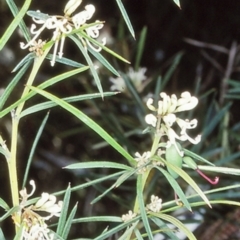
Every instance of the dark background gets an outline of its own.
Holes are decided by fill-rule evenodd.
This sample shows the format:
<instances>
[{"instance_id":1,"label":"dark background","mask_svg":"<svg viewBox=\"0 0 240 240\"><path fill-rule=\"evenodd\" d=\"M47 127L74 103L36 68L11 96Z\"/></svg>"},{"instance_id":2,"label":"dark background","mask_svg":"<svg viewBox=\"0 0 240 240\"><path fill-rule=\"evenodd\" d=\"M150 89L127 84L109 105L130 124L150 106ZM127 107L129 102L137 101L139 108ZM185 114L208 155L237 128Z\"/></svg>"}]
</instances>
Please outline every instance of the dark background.
<instances>
[{"instance_id":1,"label":"dark background","mask_svg":"<svg viewBox=\"0 0 240 240\"><path fill-rule=\"evenodd\" d=\"M136 34L136 42L130 35L122 21L120 13L115 0L97 0L87 1L83 0L82 7L89 3L95 4L97 10L94 16L98 19L106 21L106 28L110 35L117 40L117 46L121 46L123 35L128 51L123 51L122 47L118 47L119 53L134 63L136 52L136 47L142 27L147 27L147 37L141 65L147 67L147 75L149 76L159 72L163 73L169 68L168 60L180 51L185 53L178 67L176 76L168 87L172 91L179 91L194 88L194 80L198 74L202 77L202 90L206 91L214 87L218 94L219 82L224 74L214 67L210 61L203 54L202 49L185 42L184 38L190 38L202 42L218 45L229 49L234 41L240 42L240 1L198 0L189 0L181 1L181 10L170 0L125 0L123 3L129 15ZM78 174L74 175L68 172L63 172L61 167L77 159L97 159L102 155L104 150L95 151L89 150L92 142L88 140L92 137L73 120L70 115L60 113L61 108L51 111L49 121L35 157L30 177L35 179L41 189L38 188L38 192L47 191L58 191L66 188L68 182L78 183L82 181L86 172L82 172L80 179ZM38 126L46 113L40 113L30 118L24 119L21 125L19 156L21 163L19 167L19 173L24 170L26 159ZM23 40L17 32L7 44L7 48L12 54L10 59L0 58L0 87L5 87L12 77L11 70L26 53L19 48L19 42ZM75 195L75 199L84 199L79 205L85 215L93 213L101 214L111 209L113 215L118 213L113 201L108 201L107 206L101 203L95 205L94 210L86 204L88 196L97 192L90 190L80 192ZM34 11L38 9L45 13L62 15L66 1L41 1L33 0L30 9ZM77 92L81 93L85 90L73 80L66 85L60 85L53 91L62 96L67 92L71 94ZM0 31L1 35L12 19L12 15L3 0L0 3L1 24ZM227 62L227 55L211 49L205 49L206 53L214 59L225 69ZM48 77L48 73L58 72L58 66L53 69L46 65L44 70L36 81L41 81ZM9 119L0 120L0 125L1 134L8 136L6 127L9 123ZM77 58L75 49L71 45L66 47L66 55L70 58ZM232 121L236 122L240 119L237 106L232 111ZM9 199L7 182L5 188L1 190L1 198ZM1 166L0 182L6 182L5 167ZM72 136L68 135L67 129L75 129L82 134ZM30 18L26 15L25 20L28 26L32 23ZM232 76L236 81L240 77L237 71ZM113 155L106 149L104 156ZM119 25L123 30L123 34L119 34ZM122 70L126 69L126 65L120 64ZM105 82L105 90L109 90L109 86ZM21 82L18 87L20 93L22 88ZM55 143L61 138L61 144ZM22 1L18 1L19 8ZM78 233L79 229L72 231ZM237 66L239 58L236 58ZM127 196L131 199L131 193ZM15 95L11 100L14 101ZM120 157L116 154L115 158Z\"/></svg>"}]
</instances>

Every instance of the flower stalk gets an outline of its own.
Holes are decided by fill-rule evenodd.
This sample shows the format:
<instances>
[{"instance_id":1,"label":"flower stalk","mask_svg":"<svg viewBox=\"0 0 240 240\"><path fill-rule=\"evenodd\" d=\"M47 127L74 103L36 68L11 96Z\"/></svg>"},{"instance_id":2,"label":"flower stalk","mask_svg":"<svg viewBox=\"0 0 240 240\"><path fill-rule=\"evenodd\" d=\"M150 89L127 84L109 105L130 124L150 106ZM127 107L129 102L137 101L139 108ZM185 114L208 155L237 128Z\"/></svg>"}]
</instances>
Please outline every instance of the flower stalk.
<instances>
[{"instance_id":1,"label":"flower stalk","mask_svg":"<svg viewBox=\"0 0 240 240\"><path fill-rule=\"evenodd\" d=\"M25 101L21 102L16 109L12 111L12 125L11 144L10 155L8 159L7 159L9 175L10 186L11 190L12 200L13 206L18 206L19 204L19 194L17 167L17 155L18 133L18 129L20 117L20 115L24 106L25 102ZM29 93L29 89L28 86L32 86L34 80L37 74L42 63L49 51L51 47L47 48L49 49L46 49L43 55L35 58L32 70L22 93L21 98L23 98ZM20 216L18 212L17 211L14 215L13 213L13 218L17 221L19 221ZM16 231L17 232L19 226L15 225Z\"/></svg>"}]
</instances>

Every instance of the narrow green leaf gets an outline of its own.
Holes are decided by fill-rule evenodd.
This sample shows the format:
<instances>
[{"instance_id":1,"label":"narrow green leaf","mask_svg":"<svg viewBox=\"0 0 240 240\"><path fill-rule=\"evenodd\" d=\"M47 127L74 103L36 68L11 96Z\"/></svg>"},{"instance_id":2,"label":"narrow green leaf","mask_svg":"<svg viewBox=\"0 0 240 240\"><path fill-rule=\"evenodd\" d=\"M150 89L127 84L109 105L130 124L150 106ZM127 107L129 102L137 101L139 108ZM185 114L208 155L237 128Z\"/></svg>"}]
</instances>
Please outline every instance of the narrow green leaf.
<instances>
[{"instance_id":1,"label":"narrow green leaf","mask_svg":"<svg viewBox=\"0 0 240 240\"><path fill-rule=\"evenodd\" d=\"M62 100L51 94L46 92L46 91L39 89L35 87L30 87L30 89L55 102L60 106L62 107L71 113L83 122L97 133L101 137L104 139L114 148L128 160L130 164L134 165L135 161L131 155L122 147L102 128L86 115L82 112L73 106Z\"/></svg>"},{"instance_id":2,"label":"narrow green leaf","mask_svg":"<svg viewBox=\"0 0 240 240\"><path fill-rule=\"evenodd\" d=\"M182 149L184 150L184 154L193 158L194 159L198 160L212 166L216 166L214 164L210 162L206 159L202 157L197 154L193 153L195 152L190 151L187 149Z\"/></svg>"},{"instance_id":3,"label":"narrow green leaf","mask_svg":"<svg viewBox=\"0 0 240 240\"><path fill-rule=\"evenodd\" d=\"M211 207L210 203L208 199L203 192L198 186L194 180L184 171L180 168L168 162L163 159L161 159L164 163L165 165L169 167L174 171L183 179L194 189L205 202L210 208L212 208Z\"/></svg>"},{"instance_id":4,"label":"narrow green leaf","mask_svg":"<svg viewBox=\"0 0 240 240\"><path fill-rule=\"evenodd\" d=\"M30 5L31 1L32 0L25 0L23 7L21 9L9 26L5 32L0 40L0 51L2 50L6 43L12 35L14 31L19 25L21 21L28 9Z\"/></svg>"},{"instance_id":5,"label":"narrow green leaf","mask_svg":"<svg viewBox=\"0 0 240 240\"><path fill-rule=\"evenodd\" d=\"M87 51L86 48L85 48L80 40L74 36L70 35L69 37L72 39L79 48L88 64L90 68L90 70L92 74L98 89L103 99L103 91L100 79L99 78L98 74L94 65L90 57L89 56Z\"/></svg>"},{"instance_id":6,"label":"narrow green leaf","mask_svg":"<svg viewBox=\"0 0 240 240\"><path fill-rule=\"evenodd\" d=\"M221 108L221 109L216 115L215 113L213 119L211 116L211 120L207 122L206 122L202 135L202 140L200 141L204 141L213 131L217 125L218 124L219 124L221 120L222 120L226 113L229 109L232 104L233 103L227 103L225 107Z\"/></svg>"},{"instance_id":7,"label":"narrow green leaf","mask_svg":"<svg viewBox=\"0 0 240 240\"><path fill-rule=\"evenodd\" d=\"M64 197L62 209L59 219L56 233L60 236L63 237L65 240L64 235L64 228L66 224L67 215L69 206L70 198L71 194L71 190L70 185L69 185L65 193L65 196Z\"/></svg>"},{"instance_id":8,"label":"narrow green leaf","mask_svg":"<svg viewBox=\"0 0 240 240\"><path fill-rule=\"evenodd\" d=\"M89 47L88 46L88 51L104 66L115 75L119 77L120 76L117 70L108 62L106 58L104 58L102 54L99 52L94 51L94 50Z\"/></svg>"},{"instance_id":9,"label":"narrow green leaf","mask_svg":"<svg viewBox=\"0 0 240 240\"><path fill-rule=\"evenodd\" d=\"M77 203L72 210L67 220L62 233L62 238L64 239L68 239L68 235L72 225L72 222L75 216L77 209Z\"/></svg>"},{"instance_id":10,"label":"narrow green leaf","mask_svg":"<svg viewBox=\"0 0 240 240\"><path fill-rule=\"evenodd\" d=\"M134 69L137 71L139 69L141 60L143 53L146 39L147 33L147 27L144 27L141 32L140 37L137 48L137 53L135 63Z\"/></svg>"},{"instance_id":11,"label":"narrow green leaf","mask_svg":"<svg viewBox=\"0 0 240 240\"><path fill-rule=\"evenodd\" d=\"M31 63L32 62L27 62L16 75L8 85L5 89L3 93L0 97L0 110L2 109L5 103L12 92L17 84L21 79L22 77L25 73L29 67Z\"/></svg>"},{"instance_id":12,"label":"narrow green leaf","mask_svg":"<svg viewBox=\"0 0 240 240\"><path fill-rule=\"evenodd\" d=\"M204 166L198 165L198 168L201 170L215 172L227 174L236 175L240 175L240 169L225 167L209 166Z\"/></svg>"},{"instance_id":13,"label":"narrow green leaf","mask_svg":"<svg viewBox=\"0 0 240 240\"><path fill-rule=\"evenodd\" d=\"M96 240L102 240L107 239L111 236L112 236L116 233L120 232L121 231L135 222L139 220L139 216L131 220L118 225L118 226L115 227L107 231L106 231L99 236L93 239Z\"/></svg>"},{"instance_id":14,"label":"narrow green leaf","mask_svg":"<svg viewBox=\"0 0 240 240\"><path fill-rule=\"evenodd\" d=\"M142 179L142 175L140 174L139 173L137 180L137 198L140 210L140 212L144 226L148 235L148 239L151 240L153 240L154 239L152 233L146 212L142 189L143 189Z\"/></svg>"},{"instance_id":15,"label":"narrow green leaf","mask_svg":"<svg viewBox=\"0 0 240 240\"><path fill-rule=\"evenodd\" d=\"M72 67L81 68L86 66L70 59L63 57L60 58L59 56L56 56L56 62L61 63ZM48 54L46 57L46 59L52 60L53 58L53 54Z\"/></svg>"},{"instance_id":16,"label":"narrow green leaf","mask_svg":"<svg viewBox=\"0 0 240 240\"><path fill-rule=\"evenodd\" d=\"M15 67L12 71L12 72L16 72L17 71L23 66L27 63L28 64L29 64L33 61L36 56L32 51L31 53L27 54Z\"/></svg>"},{"instance_id":17,"label":"narrow green leaf","mask_svg":"<svg viewBox=\"0 0 240 240\"><path fill-rule=\"evenodd\" d=\"M31 163L32 163L33 156L38 143L41 136L44 128L48 119L49 113L44 117L44 118L42 122L35 138L32 146L31 149L27 162L27 164L25 170L23 181L22 189L24 189L24 187L25 187L29 172Z\"/></svg>"},{"instance_id":18,"label":"narrow green leaf","mask_svg":"<svg viewBox=\"0 0 240 240\"><path fill-rule=\"evenodd\" d=\"M6 239L3 233L2 228L0 228L0 239L2 240L6 240Z\"/></svg>"},{"instance_id":19,"label":"narrow green leaf","mask_svg":"<svg viewBox=\"0 0 240 240\"><path fill-rule=\"evenodd\" d=\"M116 0L117 3L120 10L125 21L128 28L134 39L135 39L135 34L129 18L127 13L123 5L121 0Z\"/></svg>"},{"instance_id":20,"label":"narrow green leaf","mask_svg":"<svg viewBox=\"0 0 240 240\"><path fill-rule=\"evenodd\" d=\"M177 182L167 171L162 168L158 167L156 167L158 170L162 172L162 173L166 178L176 193L183 203L186 208L190 211L192 211L191 207L184 193L181 188Z\"/></svg>"},{"instance_id":21,"label":"narrow green leaf","mask_svg":"<svg viewBox=\"0 0 240 240\"><path fill-rule=\"evenodd\" d=\"M183 54L182 50L181 52L177 53L174 57L173 61L171 65L164 76L163 77L162 82L161 89L164 89L166 85L170 79L174 72L180 62L181 59L183 55Z\"/></svg>"},{"instance_id":22,"label":"narrow green leaf","mask_svg":"<svg viewBox=\"0 0 240 240\"><path fill-rule=\"evenodd\" d=\"M117 180L116 183L116 187L119 187L120 185L134 174L135 174L137 170L133 168L132 170L124 172Z\"/></svg>"},{"instance_id":23,"label":"narrow green leaf","mask_svg":"<svg viewBox=\"0 0 240 240\"><path fill-rule=\"evenodd\" d=\"M68 72L66 72L50 79L44 82L38 86L41 89L43 89L55 84L56 83L72 76L84 71L88 69L88 67L83 67L81 68L72 70ZM30 92L24 97L20 99L13 104L6 108L0 112L0 118L4 116L10 112L12 110L17 107L20 103L24 102L29 99L37 93L34 92Z\"/></svg>"},{"instance_id":24,"label":"narrow green leaf","mask_svg":"<svg viewBox=\"0 0 240 240\"><path fill-rule=\"evenodd\" d=\"M108 188L101 194L97 197L92 200L90 204L94 204L104 197L106 195L113 189L116 188L116 184L115 183Z\"/></svg>"},{"instance_id":25,"label":"narrow green leaf","mask_svg":"<svg viewBox=\"0 0 240 240\"><path fill-rule=\"evenodd\" d=\"M130 240L133 233L133 231L136 232L135 230L136 230L138 222L135 222L135 223L127 227L127 228L123 234L119 237L118 236L118 240ZM143 240L139 231L136 234L137 239L140 240L142 239Z\"/></svg>"},{"instance_id":26,"label":"narrow green leaf","mask_svg":"<svg viewBox=\"0 0 240 240\"><path fill-rule=\"evenodd\" d=\"M51 101L47 101L47 102L40 103L32 106L26 109L20 114L20 118L21 118L27 115L51 108L57 106L57 103ZM94 94L87 94L74 96L63 98L61 99L69 103L72 102L74 102L86 100L97 98L101 98L101 94L97 93L92 93ZM112 96L118 94L115 92L106 92L102 94L105 97Z\"/></svg>"},{"instance_id":27,"label":"narrow green leaf","mask_svg":"<svg viewBox=\"0 0 240 240\"><path fill-rule=\"evenodd\" d=\"M126 165L113 162L103 161L98 161L94 162L83 162L79 163L71 164L63 168L70 169L83 169L88 168L86 169L95 168L113 168L117 169L132 170L132 168Z\"/></svg>"},{"instance_id":28,"label":"narrow green leaf","mask_svg":"<svg viewBox=\"0 0 240 240\"><path fill-rule=\"evenodd\" d=\"M22 19L19 24L19 26L26 40L27 41L29 42L31 40L30 31L28 27L26 25ZM16 17L16 16L19 12L19 8L18 8L13 0L6 0L7 3L14 17Z\"/></svg>"},{"instance_id":29,"label":"narrow green leaf","mask_svg":"<svg viewBox=\"0 0 240 240\"><path fill-rule=\"evenodd\" d=\"M78 34L80 38L82 37L88 40L92 43L96 45L97 46L101 47L102 49L115 57L124 62L129 63L130 63L130 62L116 53L110 49L105 46L101 44L97 41L87 35L85 32L82 31L79 33Z\"/></svg>"},{"instance_id":30,"label":"narrow green leaf","mask_svg":"<svg viewBox=\"0 0 240 240\"><path fill-rule=\"evenodd\" d=\"M134 230L134 232L138 240L144 240L140 232L136 227ZM130 235L130 237L131 237L131 236ZM123 238L123 240L124 240L124 239Z\"/></svg>"},{"instance_id":31,"label":"narrow green leaf","mask_svg":"<svg viewBox=\"0 0 240 240\"><path fill-rule=\"evenodd\" d=\"M169 215L161 213L152 213L150 214L156 217L158 217L166 221L171 223L175 226L179 228L180 230L184 232L189 239L190 240L197 240L196 238L190 230L188 229L187 228L184 224L177 219Z\"/></svg>"},{"instance_id":32,"label":"narrow green leaf","mask_svg":"<svg viewBox=\"0 0 240 240\"><path fill-rule=\"evenodd\" d=\"M5 210L9 210L10 208L6 202L1 198L0 199L0 207L4 209Z\"/></svg>"},{"instance_id":33,"label":"narrow green leaf","mask_svg":"<svg viewBox=\"0 0 240 240\"><path fill-rule=\"evenodd\" d=\"M14 213L18 211L19 211L19 206L16 206L14 207L9 210L1 217L0 218L0 222L1 222L10 216Z\"/></svg>"},{"instance_id":34,"label":"narrow green leaf","mask_svg":"<svg viewBox=\"0 0 240 240\"><path fill-rule=\"evenodd\" d=\"M122 219L120 217L108 216L89 216L91 217L87 217L81 218L73 219L72 223L74 224L75 223L92 222L122 222Z\"/></svg>"},{"instance_id":35,"label":"narrow green leaf","mask_svg":"<svg viewBox=\"0 0 240 240\"><path fill-rule=\"evenodd\" d=\"M175 231L167 226L167 224L159 218L155 217L151 217L150 219L159 227L160 231L161 232L166 233L164 234L168 235L169 239L174 240L179 240L179 239L174 233Z\"/></svg>"}]
</instances>

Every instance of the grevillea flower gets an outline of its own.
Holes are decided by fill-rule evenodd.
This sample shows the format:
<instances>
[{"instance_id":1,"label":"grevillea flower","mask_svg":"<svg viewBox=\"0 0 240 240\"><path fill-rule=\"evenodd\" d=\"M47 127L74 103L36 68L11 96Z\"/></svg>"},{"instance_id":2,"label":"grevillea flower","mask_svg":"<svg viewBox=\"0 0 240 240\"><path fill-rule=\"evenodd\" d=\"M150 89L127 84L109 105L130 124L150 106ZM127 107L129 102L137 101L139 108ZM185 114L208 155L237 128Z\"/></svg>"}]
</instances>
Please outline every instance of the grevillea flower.
<instances>
[{"instance_id":1,"label":"grevillea flower","mask_svg":"<svg viewBox=\"0 0 240 240\"><path fill-rule=\"evenodd\" d=\"M151 203L147 205L147 209L151 211L156 213L160 211L162 207L162 198L161 200L158 196L152 195L151 198Z\"/></svg>"},{"instance_id":2,"label":"grevillea flower","mask_svg":"<svg viewBox=\"0 0 240 240\"><path fill-rule=\"evenodd\" d=\"M135 216L136 218L137 214L132 212L130 209L127 214L122 215L122 221L126 222L132 220Z\"/></svg>"},{"instance_id":3,"label":"grevillea flower","mask_svg":"<svg viewBox=\"0 0 240 240\"><path fill-rule=\"evenodd\" d=\"M147 76L145 74L147 70L147 68L143 67L141 67L137 70L136 71L131 67L130 67L126 75L127 75L138 92L141 92L145 86L145 84L143 83L147 78ZM113 85L109 88L113 91L117 90L118 91L127 93L128 92L127 89L124 79L121 77L114 78L110 77L110 83L111 81Z\"/></svg>"},{"instance_id":4,"label":"grevillea flower","mask_svg":"<svg viewBox=\"0 0 240 240\"><path fill-rule=\"evenodd\" d=\"M197 125L197 119L190 120L186 119L184 120L176 116L176 113L193 109L198 104L198 99L190 94L189 92L184 92L181 94L181 98L177 99L176 95L174 94L170 96L163 92L159 96L163 99L158 101L158 108L153 107L153 99L149 98L147 102L147 107L151 110L155 112L155 114L150 114L146 115L145 119L146 123L151 125L156 128L157 132L158 133L164 136L165 134L168 138L167 147L174 145L181 156L183 156L183 152L179 149L176 143L176 139L183 141L187 140L194 144L200 143L201 138L200 134L194 139L187 134L187 130L195 128ZM175 122L180 129L179 135L173 128Z\"/></svg>"},{"instance_id":5,"label":"grevillea flower","mask_svg":"<svg viewBox=\"0 0 240 240\"><path fill-rule=\"evenodd\" d=\"M61 59L63 55L63 50L66 36L74 30L78 29L83 26L86 26L82 30L87 34L89 38L95 39L99 37L99 30L103 27L103 23L99 21L94 22L97 24L91 24L90 26L86 25L87 20L91 19L95 11L94 5L90 4L86 6L84 10L71 17L71 15L81 3L81 0L70 0L66 5L64 10L65 16L50 16L46 14L41 14L40 11L35 12L39 15L39 18L32 17L33 21L36 23L31 25L30 32L35 36L26 44L20 42L20 46L23 50L27 48L34 49L36 46L37 40L41 33L46 29L53 31L52 41L54 41L54 49L53 56L51 62L51 66L54 66L56 59L57 54ZM86 47L85 43L95 51L101 51L102 48L99 46L95 47L89 39L85 39L83 35L77 34ZM104 37L102 40L102 45L106 45L106 40ZM42 25L39 29L35 24Z\"/></svg>"},{"instance_id":6,"label":"grevillea flower","mask_svg":"<svg viewBox=\"0 0 240 240\"><path fill-rule=\"evenodd\" d=\"M138 173L140 174L144 173L147 169L147 166L146 165L149 161L149 159L151 155L150 151L146 151L148 152L144 152L141 156L137 151L135 154L136 158L135 156L136 163L137 161Z\"/></svg>"},{"instance_id":7,"label":"grevillea flower","mask_svg":"<svg viewBox=\"0 0 240 240\"><path fill-rule=\"evenodd\" d=\"M35 239L46 240L50 240L54 239L54 234L49 230L45 220L49 220L51 217L55 216L59 217L62 209L62 201L56 202L56 197L47 193L42 193L41 197L35 205L31 205L27 207L26 206L28 198L34 194L36 188L35 183L32 179L30 182L33 188L30 194L28 194L26 188L20 191L20 193L22 200L20 204L20 213L19 211L20 219L12 217L14 221L17 226L23 226L22 235L20 239L25 240ZM44 217L38 214L38 212L42 212L47 213Z\"/></svg>"}]
</instances>

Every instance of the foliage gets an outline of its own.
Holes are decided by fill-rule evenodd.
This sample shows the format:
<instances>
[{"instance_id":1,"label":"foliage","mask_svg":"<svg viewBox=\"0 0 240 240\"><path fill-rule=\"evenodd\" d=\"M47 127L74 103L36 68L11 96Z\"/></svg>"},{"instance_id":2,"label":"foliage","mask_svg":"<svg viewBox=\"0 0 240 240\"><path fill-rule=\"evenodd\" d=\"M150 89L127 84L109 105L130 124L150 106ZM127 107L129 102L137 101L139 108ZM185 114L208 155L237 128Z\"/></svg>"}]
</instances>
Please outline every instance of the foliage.
<instances>
[{"instance_id":1,"label":"foliage","mask_svg":"<svg viewBox=\"0 0 240 240\"><path fill-rule=\"evenodd\" d=\"M12 203L0 197L0 206L5 212L0 218L2 222L11 217L15 227L14 239L72 239L71 230L75 225L80 226L98 224L94 231L85 232L87 236L96 239L107 239L111 237L118 239L153 239L155 235L161 234L171 239L178 239L177 231L181 231L190 239L197 239L188 227L187 222L177 217L176 213L182 211L198 211L200 207L211 208L216 204L240 205L238 201L232 200L229 194L234 192L232 199L240 196L236 190L240 185L236 180L229 181L224 179L223 174L235 176L240 174L234 162L239 156L234 146L228 143L229 138L234 141L240 137L234 132L239 128L239 123L231 127L229 123L230 100L238 99L239 82L224 78L223 83L230 88L220 93L224 100L216 101L211 91L202 93L200 88L201 82L197 82L194 90L196 97L187 92L168 95L164 92L183 56L183 52L177 53L171 60L171 64L165 73L149 77L145 75L147 69L140 66L148 28L144 27L136 44L136 58L132 57L134 68L126 66L130 62L108 46L104 38L99 41L100 31L104 26L104 21L90 22L96 8L90 4L77 14L73 12L82 7L81 0L71 0L66 4L63 16L59 15L54 16L29 9L31 1L26 0L20 11L13 1L8 0L7 4L15 19L9 24L0 40L0 50L4 49L18 25L25 39L20 45L22 50L29 49L29 53L21 60L13 70L14 75L0 96L0 106L1 128L5 129L4 120L11 117L11 134L8 142L4 130L0 136L0 153L7 163ZM39 141L48 130L49 115L54 114L55 108L60 109L60 119L68 115L71 122L73 118L79 132L64 122L64 126L68 128L66 132L62 131L62 137L86 132L89 137L85 143L91 154L70 164L65 162L62 171L69 171L75 185L58 192L50 188L51 194L38 192L41 187L30 179L34 156L37 154ZM41 111L46 114L39 124L35 138L27 151L29 156L25 164L23 173L18 174L21 129L19 125L23 118L34 119ZM113 212L106 211L105 215L79 216L79 203L72 203L72 193L78 193L77 198L83 201L86 189L94 189L93 197L86 204L103 204L106 198L115 205ZM84 93L71 94L66 91L67 96L60 97L54 89L61 84L67 84L72 78L75 82L80 75L82 79L93 79L94 83L83 80ZM136 37L128 15L121 1L115 0L131 36ZM70 40L82 56L77 59L63 58L63 52L68 57L65 40ZM50 75L40 84L35 80L42 74L44 63L51 59ZM29 31L22 19L27 14L34 22ZM14 96L20 81L27 79L20 96ZM50 31L53 38L44 41L40 38L44 31ZM106 85L103 79L109 79L112 84L110 92L104 92ZM213 180L202 172L209 172L221 174ZM48 220L54 216L58 218L57 224L48 225ZM193 110L199 103L205 115ZM0 228L1 239L6 239L4 229ZM189 131L197 134L195 138L190 137ZM205 190L209 184L215 186L209 190ZM31 198L35 191L40 197ZM130 57L132 52L129 45L127 47ZM28 181L33 188L29 193ZM39 212L46 212L43 217ZM104 101L108 103L107 111ZM179 1L174 2L180 7ZM192 110L186 115L185 111ZM58 197L64 201L57 201ZM51 108L53 113L48 113ZM57 68L61 64L62 69ZM201 136L196 133L201 132Z\"/></svg>"}]
</instances>

